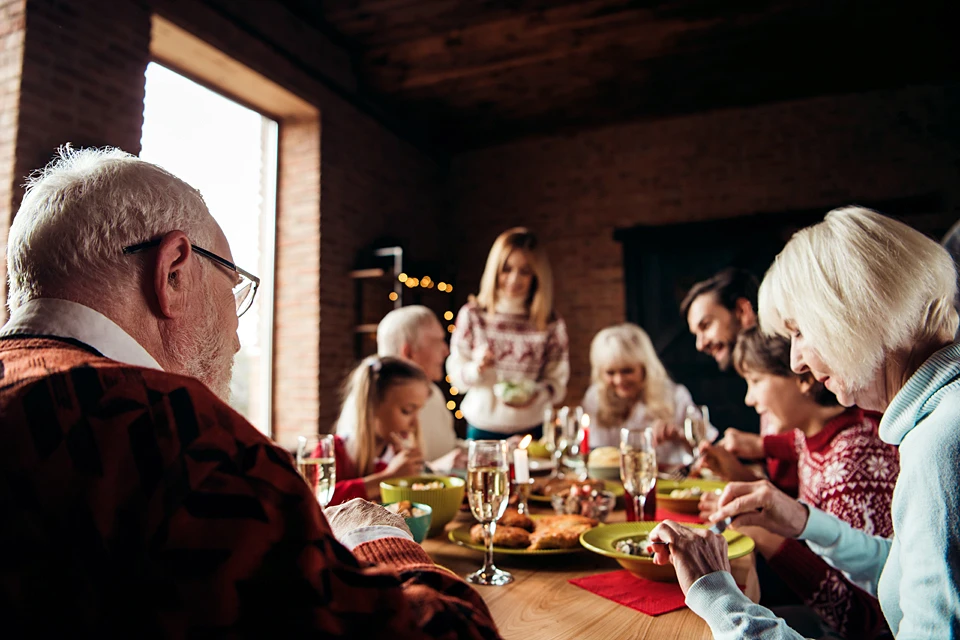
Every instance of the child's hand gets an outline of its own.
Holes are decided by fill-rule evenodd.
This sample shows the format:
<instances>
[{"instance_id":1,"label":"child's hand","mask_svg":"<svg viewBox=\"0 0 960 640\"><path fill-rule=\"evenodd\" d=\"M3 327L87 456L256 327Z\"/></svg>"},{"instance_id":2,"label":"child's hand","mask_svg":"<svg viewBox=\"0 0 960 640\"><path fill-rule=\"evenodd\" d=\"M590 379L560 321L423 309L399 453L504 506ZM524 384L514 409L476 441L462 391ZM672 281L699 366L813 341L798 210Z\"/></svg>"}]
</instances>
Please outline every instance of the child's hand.
<instances>
[{"instance_id":1,"label":"child's hand","mask_svg":"<svg viewBox=\"0 0 960 640\"><path fill-rule=\"evenodd\" d=\"M755 460L764 458L763 438L759 435L740 431L729 427L724 433L723 438L717 443L727 451L737 457L749 460Z\"/></svg>"},{"instance_id":2,"label":"child's hand","mask_svg":"<svg viewBox=\"0 0 960 640\"><path fill-rule=\"evenodd\" d=\"M384 477L389 478L423 474L424 462L423 456L420 450L416 448L410 449L403 449L398 452L388 464L384 472Z\"/></svg>"}]
</instances>

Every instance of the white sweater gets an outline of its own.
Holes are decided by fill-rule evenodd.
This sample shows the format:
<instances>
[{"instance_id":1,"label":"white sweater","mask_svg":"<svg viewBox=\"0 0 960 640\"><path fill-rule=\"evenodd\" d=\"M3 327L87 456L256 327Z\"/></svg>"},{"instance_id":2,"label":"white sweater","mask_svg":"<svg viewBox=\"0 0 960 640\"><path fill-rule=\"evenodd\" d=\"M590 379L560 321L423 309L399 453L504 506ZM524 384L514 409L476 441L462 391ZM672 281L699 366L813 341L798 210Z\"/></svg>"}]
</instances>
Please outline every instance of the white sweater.
<instances>
[{"instance_id":1,"label":"white sweater","mask_svg":"<svg viewBox=\"0 0 960 640\"><path fill-rule=\"evenodd\" d=\"M564 321L557 317L542 331L536 328L524 313L505 313L503 308L492 313L485 312L472 303L464 306L457 315L456 328L451 340L451 353L445 365L454 385L466 392L460 408L469 424L481 429L504 434L513 434L541 424L544 408L562 401L565 396L569 373L568 337ZM522 379L536 381L538 394L530 406L522 408L509 407L494 395L493 386L500 380L518 381ZM478 362L486 348L493 354L495 364L479 374Z\"/></svg>"},{"instance_id":2,"label":"white sweater","mask_svg":"<svg viewBox=\"0 0 960 640\"><path fill-rule=\"evenodd\" d=\"M619 446L620 428L643 429L651 426L654 419L647 414L646 405L639 402L635 404L628 418L623 424L611 428L598 425L595 418L599 409L599 400L602 389L601 383L594 383L587 391L581 403L585 412L593 418L590 429L590 449L602 446ZM659 444L657 448L657 464L684 464L690 460L690 454L682 443L670 441ZM691 395L685 386L673 383L673 398L675 406L674 422L682 431L687 407L695 405ZM712 442L719 434L713 426L708 425L707 439Z\"/></svg>"}]
</instances>

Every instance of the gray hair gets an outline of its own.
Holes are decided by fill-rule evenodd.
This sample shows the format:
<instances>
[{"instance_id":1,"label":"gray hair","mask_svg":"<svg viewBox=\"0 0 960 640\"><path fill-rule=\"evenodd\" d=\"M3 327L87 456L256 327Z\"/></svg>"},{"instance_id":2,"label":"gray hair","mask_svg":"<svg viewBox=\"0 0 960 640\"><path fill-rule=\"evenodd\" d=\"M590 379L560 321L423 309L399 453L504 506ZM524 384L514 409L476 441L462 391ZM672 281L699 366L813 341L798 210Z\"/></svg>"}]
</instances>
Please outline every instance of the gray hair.
<instances>
[{"instance_id":1,"label":"gray hair","mask_svg":"<svg viewBox=\"0 0 960 640\"><path fill-rule=\"evenodd\" d=\"M133 284L139 266L123 254L123 247L154 239L169 231L180 230L189 235L192 242L201 246L210 246L215 238L213 220L199 192L161 168L115 148L73 150L65 145L47 166L29 178L20 208L10 228L7 251L9 287L9 306L11 311L30 300L71 287L86 288L115 295Z\"/></svg>"},{"instance_id":2,"label":"gray hair","mask_svg":"<svg viewBox=\"0 0 960 640\"><path fill-rule=\"evenodd\" d=\"M762 330L790 337L786 324L793 323L830 366L856 386L863 386L889 353L917 342L929 340L952 340L958 327L958 315L953 305L957 287L954 264L947 251L936 242L903 223L862 207L848 207L830 211L823 221L794 234L766 274L759 292L759 317Z\"/></svg>"},{"instance_id":3,"label":"gray hair","mask_svg":"<svg viewBox=\"0 0 960 640\"><path fill-rule=\"evenodd\" d=\"M390 356L399 357L405 344L414 347L418 344L421 329L431 321L439 322L434 312L425 306L417 305L412 305L391 311L380 321L377 332L378 354L382 357Z\"/></svg>"}]
</instances>

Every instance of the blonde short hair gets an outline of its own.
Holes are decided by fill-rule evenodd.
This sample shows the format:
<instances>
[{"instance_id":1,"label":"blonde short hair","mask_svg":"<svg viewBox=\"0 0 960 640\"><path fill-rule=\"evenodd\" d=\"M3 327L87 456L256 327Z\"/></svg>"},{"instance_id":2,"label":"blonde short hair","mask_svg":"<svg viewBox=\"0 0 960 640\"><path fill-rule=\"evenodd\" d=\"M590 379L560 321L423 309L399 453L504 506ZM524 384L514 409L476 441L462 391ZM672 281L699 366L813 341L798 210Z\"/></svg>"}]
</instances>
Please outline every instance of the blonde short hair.
<instances>
[{"instance_id":1,"label":"blonde short hair","mask_svg":"<svg viewBox=\"0 0 960 640\"><path fill-rule=\"evenodd\" d=\"M413 305L394 310L385 315L378 325L377 334L378 356L401 356L404 344L414 348L418 345L420 333L430 322L439 322L435 313L427 307L420 305Z\"/></svg>"},{"instance_id":2,"label":"blonde short hair","mask_svg":"<svg viewBox=\"0 0 960 640\"><path fill-rule=\"evenodd\" d=\"M863 207L846 207L830 211L823 221L796 233L775 260L763 280L759 294L759 320L765 332L790 336L786 323L793 323L829 366L856 387L867 383L889 353L917 342L953 340L959 321L953 303L956 292L956 271L950 255L938 243L905 224Z\"/></svg>"},{"instance_id":3,"label":"blonde short hair","mask_svg":"<svg viewBox=\"0 0 960 640\"><path fill-rule=\"evenodd\" d=\"M640 365L645 371L644 385L638 400L644 404L649 415L659 419L672 420L675 413L674 385L657 354L647 333L640 327L630 322L605 328L597 333L591 343L590 358L593 382L601 386L599 426L608 426L622 423L632 410L632 406L622 408L604 382L603 372L611 367ZM625 411L627 415L615 415Z\"/></svg>"},{"instance_id":4,"label":"blonde short hair","mask_svg":"<svg viewBox=\"0 0 960 640\"><path fill-rule=\"evenodd\" d=\"M485 311L494 311L497 300L497 286L498 276L512 251L519 251L526 257L534 272L534 277L527 303L529 310L529 317L533 324L541 330L546 328L553 315L553 292L552 273L547 255L534 234L526 228L516 227L503 232L495 241L489 253L481 280L480 289L475 299L476 304Z\"/></svg>"}]
</instances>

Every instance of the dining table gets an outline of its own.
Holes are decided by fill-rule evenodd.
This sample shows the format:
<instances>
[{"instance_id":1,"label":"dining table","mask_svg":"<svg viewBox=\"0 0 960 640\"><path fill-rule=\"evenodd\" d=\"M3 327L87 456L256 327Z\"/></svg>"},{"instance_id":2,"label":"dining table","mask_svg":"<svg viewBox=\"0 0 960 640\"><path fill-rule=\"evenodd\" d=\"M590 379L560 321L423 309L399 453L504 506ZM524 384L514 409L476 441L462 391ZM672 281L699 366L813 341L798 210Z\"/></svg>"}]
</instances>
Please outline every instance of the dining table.
<instances>
[{"instance_id":1,"label":"dining table","mask_svg":"<svg viewBox=\"0 0 960 640\"><path fill-rule=\"evenodd\" d=\"M513 582L503 586L475 586L485 601L503 637L507 640L557 640L568 639L589 640L706 640L713 638L708 625L687 607L653 617L570 584L569 580L622 569L615 560L585 550L567 555L535 556L495 554L494 560L497 566L513 574ZM441 535L423 541L423 547L435 562L462 577L482 566L483 552L455 544L446 535L451 529L475 523L469 511L461 511ZM754 553L731 561L733 576L753 601L760 601ZM609 514L608 523L625 521L625 511L621 508ZM531 512L547 514L554 512L531 504ZM658 511L658 517L670 517L669 513Z\"/></svg>"}]
</instances>

